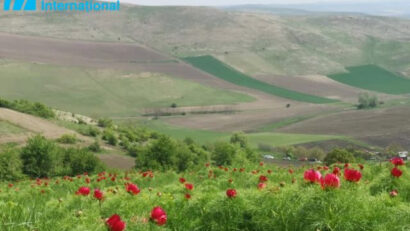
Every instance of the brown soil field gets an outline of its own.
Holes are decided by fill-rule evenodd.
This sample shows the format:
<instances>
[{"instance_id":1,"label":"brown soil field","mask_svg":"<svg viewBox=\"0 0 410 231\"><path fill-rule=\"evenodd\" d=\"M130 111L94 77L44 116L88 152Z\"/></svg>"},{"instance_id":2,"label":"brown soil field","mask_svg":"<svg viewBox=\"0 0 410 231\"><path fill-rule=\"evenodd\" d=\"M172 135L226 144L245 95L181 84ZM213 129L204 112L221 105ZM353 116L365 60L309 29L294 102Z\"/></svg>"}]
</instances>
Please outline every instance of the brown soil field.
<instances>
[{"instance_id":1,"label":"brown soil field","mask_svg":"<svg viewBox=\"0 0 410 231\"><path fill-rule=\"evenodd\" d=\"M271 84L296 91L332 99L338 100L351 103L357 103L358 96L361 92L365 92L366 90L361 89L340 83L322 75L293 76L269 75L259 75L254 77ZM388 95L375 92L371 92L369 93L377 95L379 100L385 101L390 99L399 98L399 96Z\"/></svg>"},{"instance_id":2,"label":"brown soil field","mask_svg":"<svg viewBox=\"0 0 410 231\"><path fill-rule=\"evenodd\" d=\"M265 124L275 123L294 116L325 112L335 110L335 106L325 105L308 105L310 104L293 106L286 108L284 104L279 107L270 107L267 109L220 114L215 114L195 115L167 118L164 120L167 122L174 125L196 129L220 131L253 131L258 128L259 128Z\"/></svg>"},{"instance_id":3,"label":"brown soil field","mask_svg":"<svg viewBox=\"0 0 410 231\"><path fill-rule=\"evenodd\" d=\"M322 134L341 135L345 135L353 137L363 141L369 144L384 147L395 142L406 148L410 148L410 107L406 106L402 106L400 107L388 108L369 110L359 110L349 111L328 115L317 117L287 126L278 130L279 132L300 133Z\"/></svg>"}]
</instances>

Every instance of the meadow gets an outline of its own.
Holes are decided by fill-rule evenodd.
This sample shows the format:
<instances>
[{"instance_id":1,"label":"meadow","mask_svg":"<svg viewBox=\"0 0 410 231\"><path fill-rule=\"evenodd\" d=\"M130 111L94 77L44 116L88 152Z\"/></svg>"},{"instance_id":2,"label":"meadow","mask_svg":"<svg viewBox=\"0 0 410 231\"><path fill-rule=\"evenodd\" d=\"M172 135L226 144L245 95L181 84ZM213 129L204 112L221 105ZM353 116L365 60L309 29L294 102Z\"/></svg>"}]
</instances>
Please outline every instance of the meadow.
<instances>
[{"instance_id":1,"label":"meadow","mask_svg":"<svg viewBox=\"0 0 410 231\"><path fill-rule=\"evenodd\" d=\"M0 120L0 136L3 135L14 134L18 134L26 132L26 130L20 127L13 124L9 123L5 121Z\"/></svg>"},{"instance_id":2,"label":"meadow","mask_svg":"<svg viewBox=\"0 0 410 231\"><path fill-rule=\"evenodd\" d=\"M410 80L397 75L378 66L372 65L365 65L363 66L347 67L348 73L333 74L328 76L331 78L342 83L363 89L375 91L390 94L406 94L410 93Z\"/></svg>"},{"instance_id":3,"label":"meadow","mask_svg":"<svg viewBox=\"0 0 410 231\"><path fill-rule=\"evenodd\" d=\"M58 109L96 117L107 116L137 116L145 108L169 107L174 103L178 106L197 106L221 104L230 104L253 101L253 97L243 94L209 87L193 82L161 74L145 72L141 73L100 69L73 67L66 67L57 65L2 61L0 65L0 96L9 99L28 99L41 102Z\"/></svg>"},{"instance_id":4,"label":"meadow","mask_svg":"<svg viewBox=\"0 0 410 231\"><path fill-rule=\"evenodd\" d=\"M330 166L279 167L262 163L227 167L206 165L197 169L181 173L169 172L134 171L126 172L115 171L89 175L85 173L77 176L26 180L0 183L0 229L17 231L22 230L67 230L114 230L119 231L124 230L335 230L371 230L375 231L394 230L408 230L410 214L410 180L406 165L396 166L403 174L399 177L393 176L391 172L394 167L392 163L387 162L380 164L337 164ZM113 229L107 223L107 219L117 213L121 220ZM160 219L150 211L159 206L165 212ZM353 169L354 174L344 173ZM317 171L308 171L311 167ZM319 180L319 173L323 178Z\"/></svg>"},{"instance_id":5,"label":"meadow","mask_svg":"<svg viewBox=\"0 0 410 231\"><path fill-rule=\"evenodd\" d=\"M193 65L193 66L211 74L226 81L233 83L237 85L254 89L262 91L266 93L293 100L305 102L321 104L325 103L329 103L338 102L335 100L329 99L311 95L306 94L282 88L272 85L266 83L255 79L240 72L225 64L211 56L200 56L196 57L187 57L183 59L185 61Z\"/></svg>"}]
</instances>

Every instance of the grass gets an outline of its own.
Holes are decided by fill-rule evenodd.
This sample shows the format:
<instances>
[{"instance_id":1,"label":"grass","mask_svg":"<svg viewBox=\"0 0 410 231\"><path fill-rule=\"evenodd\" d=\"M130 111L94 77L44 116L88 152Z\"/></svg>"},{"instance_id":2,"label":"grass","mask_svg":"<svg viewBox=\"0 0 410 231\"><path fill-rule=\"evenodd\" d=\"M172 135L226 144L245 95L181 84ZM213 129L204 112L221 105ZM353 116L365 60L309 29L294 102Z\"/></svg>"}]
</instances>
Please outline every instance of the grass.
<instances>
[{"instance_id":1,"label":"grass","mask_svg":"<svg viewBox=\"0 0 410 231\"><path fill-rule=\"evenodd\" d=\"M28 131L18 126L5 121L0 120L0 135L15 134L20 134L25 132Z\"/></svg>"},{"instance_id":2,"label":"grass","mask_svg":"<svg viewBox=\"0 0 410 231\"><path fill-rule=\"evenodd\" d=\"M211 56L199 56L197 57L188 57L184 58L185 61L200 69L213 75L226 81L233 83L237 85L254 89L270 94L289 99L305 102L321 104L326 103L332 103L337 101L333 100L316 96L306 94L294 91L268 84L264 82L257 80L238 71L232 68Z\"/></svg>"},{"instance_id":3,"label":"grass","mask_svg":"<svg viewBox=\"0 0 410 231\"><path fill-rule=\"evenodd\" d=\"M250 144L254 148L258 148L259 144L263 144L271 146L284 146L320 141L338 139L342 139L346 138L342 136L322 135L300 134L277 133L269 132L258 132L254 133L246 133ZM225 132L219 132L203 130L198 130L192 129L173 126L165 123L161 121L149 121L147 122L141 122L143 126L145 126L149 128L171 136L178 139L183 139L187 137L191 137L196 141L201 144L206 144L215 142L220 141L229 141L231 133Z\"/></svg>"},{"instance_id":4,"label":"grass","mask_svg":"<svg viewBox=\"0 0 410 231\"><path fill-rule=\"evenodd\" d=\"M154 231L159 230L207 230L211 231L250 230L322 230L345 231L367 230L380 231L389 230L393 231L408 230L410 211L410 180L406 166L400 166L404 174L399 178L394 178L389 174L393 166L389 163L384 164L365 164L362 172L362 179L356 183L346 181L341 174L339 188L323 190L319 184L306 183L303 179L303 173L310 167L294 168L293 174L288 172L288 168L265 164L261 166L252 164L229 166L225 170L212 166L178 174L173 172L153 172L151 177L143 177L142 172L109 172L98 175L58 178L31 180L27 179L15 182L0 182L0 188L0 229L5 231L34 230L72 230L90 230L99 231L108 230L104 220L117 213L126 224L126 230ZM155 222L149 220L151 210L158 205L166 212L167 220L163 226L157 226ZM124 184L130 182L136 184L141 191L136 196L126 192ZM266 188L258 190L257 186L261 175L267 176ZM195 187L189 192L179 181L182 176ZM100 202L93 197L93 190L99 188L103 193L104 199ZM91 192L87 195L75 195L79 187L88 187ZM230 199L226 195L226 191L231 188L237 191L236 197ZM397 197L390 197L389 192L396 188L398 192ZM320 169L322 175L329 174L335 166L331 166L329 171ZM233 167L246 169L242 172L235 171ZM187 193L191 194L191 199L184 199ZM89 178L91 183L86 183L85 178ZM358 169L355 163L350 167Z\"/></svg>"},{"instance_id":5,"label":"grass","mask_svg":"<svg viewBox=\"0 0 410 231\"><path fill-rule=\"evenodd\" d=\"M364 89L369 90L391 94L406 94L410 93L410 79L406 79L393 73L386 70L378 66L372 65L365 65L361 66L349 67L346 69L350 72L345 73L329 75L329 77L339 82L356 87Z\"/></svg>"},{"instance_id":6,"label":"grass","mask_svg":"<svg viewBox=\"0 0 410 231\"><path fill-rule=\"evenodd\" d=\"M91 69L28 63L17 63L2 61L0 65L0 96L9 99L28 99L41 102L55 108L95 117L108 116L135 116L143 112L145 108L170 107L174 102L179 106L200 106L222 104L230 104L253 101L252 97L244 94L211 88L192 82L155 73L139 73L125 72L103 69Z\"/></svg>"}]
</instances>

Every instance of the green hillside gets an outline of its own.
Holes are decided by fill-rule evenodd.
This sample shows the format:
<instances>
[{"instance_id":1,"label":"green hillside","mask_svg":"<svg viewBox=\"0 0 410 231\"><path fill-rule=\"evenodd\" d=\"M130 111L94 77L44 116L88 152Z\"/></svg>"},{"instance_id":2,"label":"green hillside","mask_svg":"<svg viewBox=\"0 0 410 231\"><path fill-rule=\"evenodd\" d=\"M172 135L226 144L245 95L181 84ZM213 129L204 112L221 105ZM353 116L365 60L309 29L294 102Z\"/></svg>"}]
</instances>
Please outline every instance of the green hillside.
<instances>
[{"instance_id":1,"label":"green hillside","mask_svg":"<svg viewBox=\"0 0 410 231\"><path fill-rule=\"evenodd\" d=\"M211 56L199 56L197 57L188 57L184 58L185 61L200 69L213 75L224 80L238 85L258 90L274 95L281 97L298 101L321 104L324 103L331 103L337 101L306 94L293 91L271 85L255 79L240 72L234 69L223 63Z\"/></svg>"},{"instance_id":2,"label":"green hillside","mask_svg":"<svg viewBox=\"0 0 410 231\"><path fill-rule=\"evenodd\" d=\"M329 75L329 77L339 82L363 89L381 92L391 94L405 94L410 93L410 79L406 79L375 65L365 65L363 66L349 67L346 69L350 72L339 74Z\"/></svg>"}]
</instances>

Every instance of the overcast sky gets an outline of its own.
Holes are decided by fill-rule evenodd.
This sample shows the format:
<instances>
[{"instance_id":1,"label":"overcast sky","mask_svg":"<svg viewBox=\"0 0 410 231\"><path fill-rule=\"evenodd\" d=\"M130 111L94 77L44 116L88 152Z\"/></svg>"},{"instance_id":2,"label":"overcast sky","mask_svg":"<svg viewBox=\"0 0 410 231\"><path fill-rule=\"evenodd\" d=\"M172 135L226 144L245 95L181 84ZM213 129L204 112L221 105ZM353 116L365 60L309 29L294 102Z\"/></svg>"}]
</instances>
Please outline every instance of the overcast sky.
<instances>
[{"instance_id":1,"label":"overcast sky","mask_svg":"<svg viewBox=\"0 0 410 231\"><path fill-rule=\"evenodd\" d=\"M120 2L126 2L141 5L228 5L251 4L285 4L306 3L326 3L339 2L343 3L362 2L379 2L382 0L120 0Z\"/></svg>"}]
</instances>

